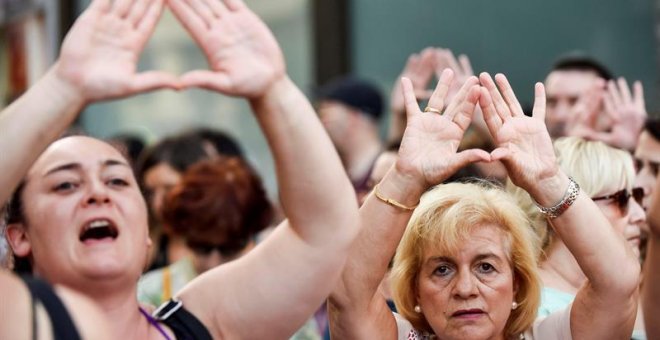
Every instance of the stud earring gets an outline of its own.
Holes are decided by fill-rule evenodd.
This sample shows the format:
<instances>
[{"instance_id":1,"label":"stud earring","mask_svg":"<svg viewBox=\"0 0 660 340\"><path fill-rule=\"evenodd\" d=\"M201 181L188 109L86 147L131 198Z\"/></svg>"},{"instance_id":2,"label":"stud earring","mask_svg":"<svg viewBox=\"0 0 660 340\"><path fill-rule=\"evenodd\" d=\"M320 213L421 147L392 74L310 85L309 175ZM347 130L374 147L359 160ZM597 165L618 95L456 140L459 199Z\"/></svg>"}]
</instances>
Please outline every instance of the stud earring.
<instances>
[{"instance_id":1,"label":"stud earring","mask_svg":"<svg viewBox=\"0 0 660 340\"><path fill-rule=\"evenodd\" d=\"M512 303L512 308L510 309L514 310L518 308L518 303L514 301Z\"/></svg>"},{"instance_id":2,"label":"stud earring","mask_svg":"<svg viewBox=\"0 0 660 340\"><path fill-rule=\"evenodd\" d=\"M419 305L415 305L414 307L414 311L417 313L421 313L421 307Z\"/></svg>"}]
</instances>

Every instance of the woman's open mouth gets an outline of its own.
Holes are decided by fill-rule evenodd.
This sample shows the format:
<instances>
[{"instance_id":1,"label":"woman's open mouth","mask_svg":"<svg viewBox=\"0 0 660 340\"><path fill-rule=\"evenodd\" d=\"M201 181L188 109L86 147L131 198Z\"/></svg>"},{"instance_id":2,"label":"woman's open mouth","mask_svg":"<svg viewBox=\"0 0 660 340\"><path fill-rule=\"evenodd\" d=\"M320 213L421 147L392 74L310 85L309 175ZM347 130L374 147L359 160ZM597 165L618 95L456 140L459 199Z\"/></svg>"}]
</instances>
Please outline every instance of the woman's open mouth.
<instances>
[{"instance_id":1,"label":"woman's open mouth","mask_svg":"<svg viewBox=\"0 0 660 340\"><path fill-rule=\"evenodd\" d=\"M100 218L102 219L95 219L86 224L80 234L79 240L84 243L96 241L109 240L113 240L118 237L119 233L117 228L112 221L106 219Z\"/></svg>"}]
</instances>

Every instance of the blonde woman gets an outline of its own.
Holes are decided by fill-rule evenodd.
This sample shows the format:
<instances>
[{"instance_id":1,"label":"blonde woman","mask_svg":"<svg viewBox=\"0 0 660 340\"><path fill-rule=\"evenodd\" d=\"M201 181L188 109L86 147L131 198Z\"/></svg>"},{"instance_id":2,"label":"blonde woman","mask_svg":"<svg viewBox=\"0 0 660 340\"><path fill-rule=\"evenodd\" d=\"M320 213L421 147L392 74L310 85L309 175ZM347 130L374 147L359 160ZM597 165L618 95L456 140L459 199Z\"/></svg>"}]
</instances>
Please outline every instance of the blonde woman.
<instances>
[{"instance_id":1,"label":"blonde woman","mask_svg":"<svg viewBox=\"0 0 660 340\"><path fill-rule=\"evenodd\" d=\"M408 122L397 161L360 210L362 229L345 269L340 284L330 297L331 334L338 339L520 339L609 339L630 337L637 307L636 293L640 269L636 257L622 241L595 203L559 168L545 124L545 93L542 85L537 83L533 118L525 116L504 75L496 75L497 86L489 74L482 74L479 80L470 78L446 109L443 102L451 83L451 72L444 71L425 112L419 110L410 81L403 79ZM575 303L561 311L535 321L540 283L535 265L534 238L523 212L512 199L498 189L470 184L441 185L422 195L429 188L442 182L461 167L471 162L502 160L513 182L527 191L543 209L558 236L562 239L585 273L589 282L577 294ZM478 100L497 146L491 154L477 149L455 153ZM393 266L392 285L399 315L392 314L377 289L389 261L402 237Z\"/></svg>"}]
</instances>

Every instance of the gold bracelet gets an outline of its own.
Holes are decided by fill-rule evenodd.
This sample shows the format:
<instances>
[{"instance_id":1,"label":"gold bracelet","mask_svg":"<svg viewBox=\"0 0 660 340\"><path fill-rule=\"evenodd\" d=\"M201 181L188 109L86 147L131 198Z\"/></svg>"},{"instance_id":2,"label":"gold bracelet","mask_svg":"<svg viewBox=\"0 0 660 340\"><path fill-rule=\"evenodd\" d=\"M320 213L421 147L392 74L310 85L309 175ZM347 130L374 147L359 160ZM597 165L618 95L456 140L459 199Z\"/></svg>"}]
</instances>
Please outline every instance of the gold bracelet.
<instances>
[{"instance_id":1,"label":"gold bracelet","mask_svg":"<svg viewBox=\"0 0 660 340\"><path fill-rule=\"evenodd\" d=\"M418 203L412 207L404 205L397 201L393 199L382 196L379 192L379 184L377 184L374 188L374 194L376 198L385 203L392 206L408 211L412 211L420 204Z\"/></svg>"}]
</instances>

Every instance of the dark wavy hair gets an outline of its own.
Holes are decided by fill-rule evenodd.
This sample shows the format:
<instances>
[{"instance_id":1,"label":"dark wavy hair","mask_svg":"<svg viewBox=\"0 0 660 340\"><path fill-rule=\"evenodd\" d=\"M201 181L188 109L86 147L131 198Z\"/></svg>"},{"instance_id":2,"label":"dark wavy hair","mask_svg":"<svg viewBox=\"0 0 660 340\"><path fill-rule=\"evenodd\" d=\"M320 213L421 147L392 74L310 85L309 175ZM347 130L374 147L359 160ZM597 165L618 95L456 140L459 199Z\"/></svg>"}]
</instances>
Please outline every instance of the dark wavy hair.
<instances>
[{"instance_id":1,"label":"dark wavy hair","mask_svg":"<svg viewBox=\"0 0 660 340\"><path fill-rule=\"evenodd\" d=\"M163 206L163 220L177 233L183 236L189 244L202 244L235 248L241 248L255 235L269 226L274 216L274 210L268 199L260 179L253 169L242 159L235 157L203 160L190 167L183 175L180 184L173 188L165 198Z\"/></svg>"}]
</instances>

